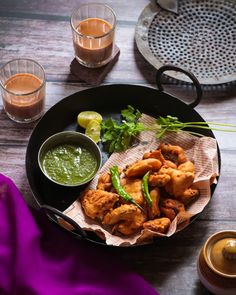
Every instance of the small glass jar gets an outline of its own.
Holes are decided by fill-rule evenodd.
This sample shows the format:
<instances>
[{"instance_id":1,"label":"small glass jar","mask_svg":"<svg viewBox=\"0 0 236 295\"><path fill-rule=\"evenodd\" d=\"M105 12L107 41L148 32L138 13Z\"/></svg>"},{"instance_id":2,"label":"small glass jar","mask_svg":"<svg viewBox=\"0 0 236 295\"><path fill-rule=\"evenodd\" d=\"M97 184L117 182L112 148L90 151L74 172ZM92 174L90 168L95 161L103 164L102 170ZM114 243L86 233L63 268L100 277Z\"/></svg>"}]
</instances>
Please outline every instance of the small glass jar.
<instances>
[{"instance_id":1,"label":"small glass jar","mask_svg":"<svg viewBox=\"0 0 236 295\"><path fill-rule=\"evenodd\" d=\"M208 238L208 239L201 250L198 261L198 271L199 277L203 285L210 291L214 294L219 295L236 295L236 231L222 231L216 233Z\"/></svg>"}]
</instances>

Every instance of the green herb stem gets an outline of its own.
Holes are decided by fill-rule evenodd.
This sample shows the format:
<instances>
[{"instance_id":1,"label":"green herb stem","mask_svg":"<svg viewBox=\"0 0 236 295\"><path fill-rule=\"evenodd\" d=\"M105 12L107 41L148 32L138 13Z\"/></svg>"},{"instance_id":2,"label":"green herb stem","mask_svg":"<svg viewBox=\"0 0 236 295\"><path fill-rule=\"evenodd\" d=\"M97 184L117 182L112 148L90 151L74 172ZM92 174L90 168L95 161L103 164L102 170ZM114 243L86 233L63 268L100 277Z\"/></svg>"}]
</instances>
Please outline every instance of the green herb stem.
<instances>
[{"instance_id":1,"label":"green herb stem","mask_svg":"<svg viewBox=\"0 0 236 295\"><path fill-rule=\"evenodd\" d=\"M202 129L213 130L217 131L232 132L236 132L236 130L232 130L232 129L230 130L218 128L210 128L206 126L191 125L187 125L187 126L182 127L185 128L195 128Z\"/></svg>"},{"instance_id":2,"label":"green herb stem","mask_svg":"<svg viewBox=\"0 0 236 295\"><path fill-rule=\"evenodd\" d=\"M199 125L214 125L218 126L216 125L220 126L235 127L236 129L236 125L230 124L211 122L187 122L183 124L189 125L187 124L189 124L193 125L192 124L196 125L194 124Z\"/></svg>"}]
</instances>

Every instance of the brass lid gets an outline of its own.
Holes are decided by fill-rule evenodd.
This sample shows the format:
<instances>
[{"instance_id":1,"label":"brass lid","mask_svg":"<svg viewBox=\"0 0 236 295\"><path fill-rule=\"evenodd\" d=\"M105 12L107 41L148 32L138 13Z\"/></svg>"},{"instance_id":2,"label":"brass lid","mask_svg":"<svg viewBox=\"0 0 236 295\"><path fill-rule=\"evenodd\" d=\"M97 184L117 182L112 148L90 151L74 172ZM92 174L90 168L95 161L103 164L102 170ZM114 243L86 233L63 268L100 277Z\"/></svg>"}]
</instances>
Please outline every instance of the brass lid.
<instances>
[{"instance_id":1,"label":"brass lid","mask_svg":"<svg viewBox=\"0 0 236 295\"><path fill-rule=\"evenodd\" d=\"M206 242L203 249L203 254L206 262L211 269L218 274L225 277L232 278L236 278L236 231L223 231L215 234L210 237Z\"/></svg>"}]
</instances>

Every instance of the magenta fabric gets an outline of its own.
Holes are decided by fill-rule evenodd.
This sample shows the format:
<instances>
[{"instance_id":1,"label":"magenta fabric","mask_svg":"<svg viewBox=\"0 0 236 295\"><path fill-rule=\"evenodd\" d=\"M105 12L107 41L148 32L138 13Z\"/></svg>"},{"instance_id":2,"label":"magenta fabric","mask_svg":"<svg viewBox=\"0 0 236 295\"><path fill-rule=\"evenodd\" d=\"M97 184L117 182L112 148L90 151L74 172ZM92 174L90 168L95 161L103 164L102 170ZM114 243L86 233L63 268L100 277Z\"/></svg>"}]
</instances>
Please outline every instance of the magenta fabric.
<instances>
[{"instance_id":1,"label":"magenta fabric","mask_svg":"<svg viewBox=\"0 0 236 295\"><path fill-rule=\"evenodd\" d=\"M33 295L76 295L104 295L108 294L121 295L157 295L156 291L141 277L135 273L127 269L117 258L111 256L107 247L101 247L85 241L81 241L76 239L53 224L40 212L29 208L25 202L18 189L10 179L0 173L0 295Z\"/></svg>"}]
</instances>

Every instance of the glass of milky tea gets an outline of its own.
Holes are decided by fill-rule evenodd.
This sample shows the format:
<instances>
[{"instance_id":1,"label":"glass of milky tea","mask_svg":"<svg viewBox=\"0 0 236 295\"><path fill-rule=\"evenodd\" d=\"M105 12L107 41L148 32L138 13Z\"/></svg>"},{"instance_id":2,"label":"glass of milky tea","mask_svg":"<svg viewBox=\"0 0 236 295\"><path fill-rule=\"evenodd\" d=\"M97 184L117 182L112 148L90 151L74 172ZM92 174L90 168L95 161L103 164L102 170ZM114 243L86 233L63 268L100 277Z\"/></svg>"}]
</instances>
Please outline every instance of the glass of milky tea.
<instances>
[{"instance_id":1,"label":"glass of milky tea","mask_svg":"<svg viewBox=\"0 0 236 295\"><path fill-rule=\"evenodd\" d=\"M90 3L81 5L76 11L74 11L71 17L71 24L73 40L74 49L76 58L79 63L87 67L92 68L100 67L108 63L113 57L114 46L114 42L116 23L116 16L113 10L108 6L104 4L96 3Z\"/></svg>"},{"instance_id":2,"label":"glass of milky tea","mask_svg":"<svg viewBox=\"0 0 236 295\"><path fill-rule=\"evenodd\" d=\"M45 92L45 73L43 67L37 62L31 59L25 59L21 58L19 59L15 59L8 62L0 68L0 85L4 109L9 118L16 122L23 123L28 123L36 120L42 116L44 110Z\"/></svg>"}]
</instances>

